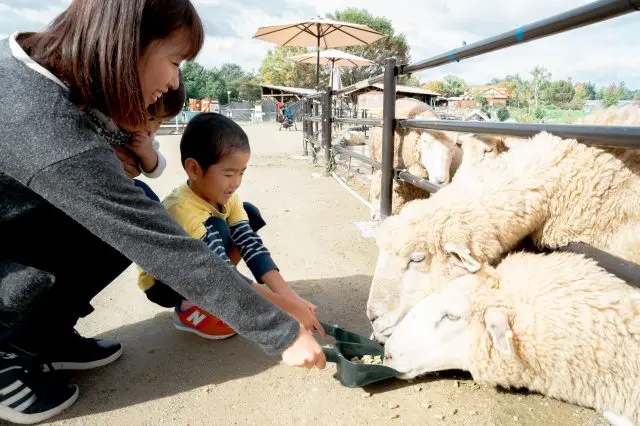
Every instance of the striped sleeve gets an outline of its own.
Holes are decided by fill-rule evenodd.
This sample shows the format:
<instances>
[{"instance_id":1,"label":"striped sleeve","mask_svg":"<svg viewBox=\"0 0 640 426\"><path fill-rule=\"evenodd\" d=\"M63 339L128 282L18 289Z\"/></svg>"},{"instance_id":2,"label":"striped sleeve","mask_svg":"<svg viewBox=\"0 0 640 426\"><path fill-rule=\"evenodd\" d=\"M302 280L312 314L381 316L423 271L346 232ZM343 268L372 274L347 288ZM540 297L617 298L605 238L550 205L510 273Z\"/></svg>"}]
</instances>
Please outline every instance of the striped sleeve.
<instances>
[{"instance_id":1,"label":"striped sleeve","mask_svg":"<svg viewBox=\"0 0 640 426\"><path fill-rule=\"evenodd\" d=\"M279 270L272 258L268 250L267 250L258 234L252 230L247 220L243 220L230 226L230 231L233 242L240 250L240 254L258 283L263 283L261 277L268 272L272 270Z\"/></svg>"}]
</instances>

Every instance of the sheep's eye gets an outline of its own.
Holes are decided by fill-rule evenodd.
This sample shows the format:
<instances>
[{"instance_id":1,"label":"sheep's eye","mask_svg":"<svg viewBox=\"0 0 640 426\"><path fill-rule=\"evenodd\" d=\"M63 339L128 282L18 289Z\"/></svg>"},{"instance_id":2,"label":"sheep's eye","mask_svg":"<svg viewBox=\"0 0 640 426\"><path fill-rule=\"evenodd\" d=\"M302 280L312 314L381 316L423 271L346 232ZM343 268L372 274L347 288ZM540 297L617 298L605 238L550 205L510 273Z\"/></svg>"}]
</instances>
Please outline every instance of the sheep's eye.
<instances>
[{"instance_id":1,"label":"sheep's eye","mask_svg":"<svg viewBox=\"0 0 640 426\"><path fill-rule=\"evenodd\" d=\"M450 313L446 313L444 317L446 318L450 321L458 321L460 318L461 317Z\"/></svg>"},{"instance_id":2,"label":"sheep's eye","mask_svg":"<svg viewBox=\"0 0 640 426\"><path fill-rule=\"evenodd\" d=\"M441 318L439 319L441 320L436 321L435 327L437 328L441 324L443 320L456 321L460 320L460 316L457 316L453 314L446 312L448 313L443 313Z\"/></svg>"}]
</instances>

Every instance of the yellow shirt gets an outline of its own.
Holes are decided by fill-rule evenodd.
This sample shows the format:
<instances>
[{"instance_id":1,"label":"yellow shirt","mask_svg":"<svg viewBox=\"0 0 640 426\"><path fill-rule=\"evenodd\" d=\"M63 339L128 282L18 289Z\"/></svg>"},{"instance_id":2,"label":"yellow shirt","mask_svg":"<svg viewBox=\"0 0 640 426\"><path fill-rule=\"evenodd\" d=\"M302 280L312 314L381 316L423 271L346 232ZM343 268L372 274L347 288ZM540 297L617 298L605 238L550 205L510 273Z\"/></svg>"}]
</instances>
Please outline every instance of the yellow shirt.
<instances>
[{"instance_id":1,"label":"yellow shirt","mask_svg":"<svg viewBox=\"0 0 640 426\"><path fill-rule=\"evenodd\" d=\"M242 221L247 221L248 217L244 209L243 204L236 192L223 206L220 211L193 192L189 186L185 183L177 188L169 195L164 199L163 204L175 221L191 236L198 239L202 239L206 236L207 230L204 223L211 217L218 217L224 219L230 226ZM138 280L138 285L144 292L155 284L155 278L140 269Z\"/></svg>"}]
</instances>

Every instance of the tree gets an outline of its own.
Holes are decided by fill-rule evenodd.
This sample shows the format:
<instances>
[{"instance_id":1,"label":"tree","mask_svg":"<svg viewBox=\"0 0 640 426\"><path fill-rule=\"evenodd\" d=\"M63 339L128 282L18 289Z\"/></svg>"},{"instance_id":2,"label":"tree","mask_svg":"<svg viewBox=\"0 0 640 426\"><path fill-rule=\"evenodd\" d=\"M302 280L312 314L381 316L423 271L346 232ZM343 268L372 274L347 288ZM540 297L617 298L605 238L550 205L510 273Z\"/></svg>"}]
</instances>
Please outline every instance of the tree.
<instances>
[{"instance_id":1,"label":"tree","mask_svg":"<svg viewBox=\"0 0 640 426\"><path fill-rule=\"evenodd\" d=\"M588 95L586 89L585 84L581 83L577 83L574 88L574 96L569 105L571 109L583 109Z\"/></svg>"},{"instance_id":2,"label":"tree","mask_svg":"<svg viewBox=\"0 0 640 426\"><path fill-rule=\"evenodd\" d=\"M588 83L584 83L584 88L586 92L586 98L584 99L591 100L596 100L597 98L597 93L595 84L594 84L590 82L586 82Z\"/></svg>"},{"instance_id":3,"label":"tree","mask_svg":"<svg viewBox=\"0 0 640 426\"><path fill-rule=\"evenodd\" d=\"M438 80L432 80L434 81L430 81L425 84L421 86L421 88L427 90L441 94L441 95L444 94L444 86L442 81Z\"/></svg>"},{"instance_id":4,"label":"tree","mask_svg":"<svg viewBox=\"0 0 640 426\"><path fill-rule=\"evenodd\" d=\"M443 80L443 94L448 97L457 96L463 95L466 91L466 84L464 80L460 77L452 75L446 75Z\"/></svg>"},{"instance_id":5,"label":"tree","mask_svg":"<svg viewBox=\"0 0 640 426\"><path fill-rule=\"evenodd\" d=\"M306 88L315 87L316 81L315 65L297 63L286 59L287 57L301 54L308 53L307 49L300 47L289 47L280 46L269 50L263 60L259 73L262 81L271 84L292 87L301 87ZM320 73L321 86L328 84L328 74L321 66Z\"/></svg>"},{"instance_id":6,"label":"tree","mask_svg":"<svg viewBox=\"0 0 640 426\"><path fill-rule=\"evenodd\" d=\"M567 107L574 97L575 91L571 82L564 80L557 80L559 81L554 81L548 84L544 90L543 95L545 101L549 104L558 107L563 108Z\"/></svg>"},{"instance_id":7,"label":"tree","mask_svg":"<svg viewBox=\"0 0 640 426\"><path fill-rule=\"evenodd\" d=\"M414 87L420 87L420 82L416 77L410 76L403 76L399 79L398 84Z\"/></svg>"},{"instance_id":8,"label":"tree","mask_svg":"<svg viewBox=\"0 0 640 426\"><path fill-rule=\"evenodd\" d=\"M497 116L500 121L504 121L510 118L510 114L508 109L504 107L501 107L497 112Z\"/></svg>"},{"instance_id":9,"label":"tree","mask_svg":"<svg viewBox=\"0 0 640 426\"><path fill-rule=\"evenodd\" d=\"M627 88L625 82L623 81L619 84L618 88L619 98L621 100L632 100L634 96L634 94L631 90Z\"/></svg>"},{"instance_id":10,"label":"tree","mask_svg":"<svg viewBox=\"0 0 640 426\"><path fill-rule=\"evenodd\" d=\"M208 78L208 72L203 66L195 62L188 61L184 63L182 67L183 83L184 81L186 95L187 99L201 99L205 97L205 88Z\"/></svg>"},{"instance_id":11,"label":"tree","mask_svg":"<svg viewBox=\"0 0 640 426\"><path fill-rule=\"evenodd\" d=\"M549 83L551 75L545 67L536 66L531 72L532 76L531 87L532 95L535 107L538 108L540 99L543 91Z\"/></svg>"},{"instance_id":12,"label":"tree","mask_svg":"<svg viewBox=\"0 0 640 426\"><path fill-rule=\"evenodd\" d=\"M384 17L375 16L364 9L352 8L348 8L343 10L339 10L332 14L327 14L327 18L340 21L366 25L375 30L387 36L371 44L364 46L352 46L341 49L347 52L374 61L377 65L366 67L358 67L351 69L345 69L342 73L342 79L343 85L351 85L357 82L374 76L382 73L385 59L392 56L396 57L399 65L409 63L410 59L410 49L404 34L396 34L395 30L390 20Z\"/></svg>"},{"instance_id":13,"label":"tree","mask_svg":"<svg viewBox=\"0 0 640 426\"><path fill-rule=\"evenodd\" d=\"M481 106L483 106L487 104L488 102L485 96L479 91L478 91L473 94L473 96L474 100Z\"/></svg>"},{"instance_id":14,"label":"tree","mask_svg":"<svg viewBox=\"0 0 640 426\"><path fill-rule=\"evenodd\" d=\"M608 86L606 90L604 90L602 101L603 106L606 108L616 105L620 99L620 95L619 90L615 83Z\"/></svg>"}]
</instances>

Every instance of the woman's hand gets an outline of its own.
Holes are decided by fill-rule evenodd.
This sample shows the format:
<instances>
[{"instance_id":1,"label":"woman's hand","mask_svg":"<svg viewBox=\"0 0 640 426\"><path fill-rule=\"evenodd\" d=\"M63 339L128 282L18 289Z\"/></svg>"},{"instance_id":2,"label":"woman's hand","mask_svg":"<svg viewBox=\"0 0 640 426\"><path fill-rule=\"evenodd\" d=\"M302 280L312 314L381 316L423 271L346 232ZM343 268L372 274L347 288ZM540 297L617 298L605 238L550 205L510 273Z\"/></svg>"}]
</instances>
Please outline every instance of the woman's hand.
<instances>
[{"instance_id":1,"label":"woman's hand","mask_svg":"<svg viewBox=\"0 0 640 426\"><path fill-rule=\"evenodd\" d=\"M128 147L122 146L112 146L118 158L122 163L125 171L127 175L131 178L135 178L141 174L139 167L139 160L136 154L131 151Z\"/></svg>"},{"instance_id":2,"label":"woman's hand","mask_svg":"<svg viewBox=\"0 0 640 426\"><path fill-rule=\"evenodd\" d=\"M291 346L282 353L282 358L286 366L312 368L314 366L324 370L326 363L326 357L322 348L310 333L302 328L301 327L298 336Z\"/></svg>"}]
</instances>

